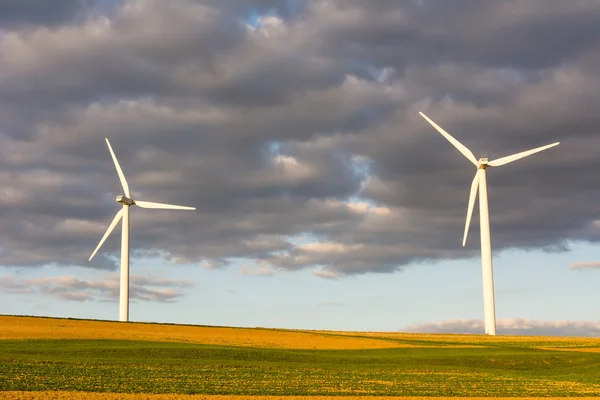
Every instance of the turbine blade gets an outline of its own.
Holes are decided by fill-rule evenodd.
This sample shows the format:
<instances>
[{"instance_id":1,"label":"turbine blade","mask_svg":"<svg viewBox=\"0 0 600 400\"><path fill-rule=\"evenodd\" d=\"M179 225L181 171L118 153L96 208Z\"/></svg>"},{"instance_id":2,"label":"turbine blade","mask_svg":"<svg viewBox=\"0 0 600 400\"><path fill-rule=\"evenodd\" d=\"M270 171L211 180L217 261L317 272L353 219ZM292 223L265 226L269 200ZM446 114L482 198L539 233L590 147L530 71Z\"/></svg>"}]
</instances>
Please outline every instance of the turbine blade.
<instances>
[{"instance_id":1,"label":"turbine blade","mask_svg":"<svg viewBox=\"0 0 600 400\"><path fill-rule=\"evenodd\" d=\"M191 207L175 205L161 203L142 201L138 201L136 200L134 204L143 208L160 209L166 209L189 210L193 210L197 209L195 207Z\"/></svg>"},{"instance_id":2,"label":"turbine blade","mask_svg":"<svg viewBox=\"0 0 600 400\"><path fill-rule=\"evenodd\" d=\"M125 196L130 197L130 193L128 185L126 179L124 175L117 159L110 144L109 139L105 138L107 144L113 160L120 180L124 191Z\"/></svg>"},{"instance_id":3,"label":"turbine blade","mask_svg":"<svg viewBox=\"0 0 600 400\"><path fill-rule=\"evenodd\" d=\"M536 153L550 148L559 145L560 141L552 144L526 151L509 156L497 159L492 161L487 164L490 166L495 167L507 164L509 163Z\"/></svg>"},{"instance_id":4,"label":"turbine blade","mask_svg":"<svg viewBox=\"0 0 600 400\"><path fill-rule=\"evenodd\" d=\"M420 115L425 119L437 130L449 141L453 144L455 148L459 150L465 157L475 165L478 166L478 161L472 152L465 146L453 137L434 122L423 113L419 112Z\"/></svg>"},{"instance_id":5,"label":"turbine blade","mask_svg":"<svg viewBox=\"0 0 600 400\"><path fill-rule=\"evenodd\" d=\"M92 254L89 259L90 262L92 258L93 258L104 242L120 221L123 215L123 208L121 208L121 209L115 216L113 220L109 226L101 240Z\"/></svg>"},{"instance_id":6,"label":"turbine blade","mask_svg":"<svg viewBox=\"0 0 600 400\"><path fill-rule=\"evenodd\" d=\"M472 216L475 200L476 200L480 177L479 176L479 170L475 175L475 176L472 182L469 200L467 213L464 233L463 240L463 247L465 246L469 228Z\"/></svg>"}]
</instances>

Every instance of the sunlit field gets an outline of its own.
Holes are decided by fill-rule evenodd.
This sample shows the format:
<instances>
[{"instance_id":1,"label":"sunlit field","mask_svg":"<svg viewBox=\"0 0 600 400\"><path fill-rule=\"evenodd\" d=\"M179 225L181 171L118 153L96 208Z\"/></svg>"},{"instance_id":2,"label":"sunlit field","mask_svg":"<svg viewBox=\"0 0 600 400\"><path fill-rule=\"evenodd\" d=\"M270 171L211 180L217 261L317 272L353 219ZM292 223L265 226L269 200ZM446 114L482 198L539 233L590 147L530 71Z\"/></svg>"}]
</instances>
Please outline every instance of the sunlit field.
<instances>
[{"instance_id":1,"label":"sunlit field","mask_svg":"<svg viewBox=\"0 0 600 400\"><path fill-rule=\"evenodd\" d=\"M290 398L285 396L244 396L222 395L209 395L149 394L129 394L95 393L59 392L3 392L4 399L9 400L50 400L62 398L67 398L75 400L139 400L143 399L148 400L290 400ZM440 400L448 397L432 396L428 397L414 396L409 397L363 396L294 396L292 400L398 400L402 399L417 400ZM449 397L453 399L461 399L476 400L489 399L489 397ZM515 397L496 397L493 399L502 400L515 400ZM563 397L546 397L545 400L553 400L564 399ZM578 397L578 399L585 400L597 399L590 397ZM535 399L535 397L519 397L519 399L526 400Z\"/></svg>"},{"instance_id":2,"label":"sunlit field","mask_svg":"<svg viewBox=\"0 0 600 400\"><path fill-rule=\"evenodd\" d=\"M64 319L0 316L0 390L2 399L48 399L68 397L78 399L149 398L164 399L193 394L195 398L209 398L203 395L248 396L436 396L513 397L600 396L600 339L574 338L455 335L279 330L92 321ZM127 393L134 397L122 397L120 393Z\"/></svg>"},{"instance_id":3,"label":"sunlit field","mask_svg":"<svg viewBox=\"0 0 600 400\"><path fill-rule=\"evenodd\" d=\"M129 323L47 318L0 316L0 340L27 339L102 339L191 343L211 345L236 346L266 348L307 349L363 349L401 347L403 343L375 338L357 337L345 335L331 335L326 333L253 328L255 329L219 327L193 326L165 324Z\"/></svg>"}]
</instances>

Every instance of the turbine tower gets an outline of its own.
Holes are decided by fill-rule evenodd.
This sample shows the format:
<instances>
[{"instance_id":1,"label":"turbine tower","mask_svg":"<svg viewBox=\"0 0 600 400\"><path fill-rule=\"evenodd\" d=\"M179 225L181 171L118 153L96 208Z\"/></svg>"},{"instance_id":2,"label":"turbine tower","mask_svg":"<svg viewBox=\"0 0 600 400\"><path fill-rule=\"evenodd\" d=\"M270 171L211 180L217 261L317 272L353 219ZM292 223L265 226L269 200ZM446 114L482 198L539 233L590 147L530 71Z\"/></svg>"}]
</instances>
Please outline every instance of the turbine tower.
<instances>
[{"instance_id":1,"label":"turbine tower","mask_svg":"<svg viewBox=\"0 0 600 400\"><path fill-rule=\"evenodd\" d=\"M191 210L195 210L195 207L189 207L159 203L135 200L131 198L128 184L108 139L106 137L106 141L117 171L125 195L117 195L116 201L122 204L122 208L117 213L94 251L90 257L89 262L93 258L104 242L119 222L122 220L121 255L120 270L120 307L119 320L126 322L129 320L129 246L130 242L129 235L129 226L130 206L136 205L143 208L162 209Z\"/></svg>"},{"instance_id":2,"label":"turbine tower","mask_svg":"<svg viewBox=\"0 0 600 400\"><path fill-rule=\"evenodd\" d=\"M483 295L484 299L484 314L485 334L496 335L496 324L493 277L491 242L486 174L486 167L498 167L558 145L558 142L491 161L486 158L476 159L474 155L470 150L421 112L418 113L438 131L458 150L470 161L476 166L477 170L471 186L463 240L463 248L465 245L478 188L479 190L480 232L482 263Z\"/></svg>"}]
</instances>

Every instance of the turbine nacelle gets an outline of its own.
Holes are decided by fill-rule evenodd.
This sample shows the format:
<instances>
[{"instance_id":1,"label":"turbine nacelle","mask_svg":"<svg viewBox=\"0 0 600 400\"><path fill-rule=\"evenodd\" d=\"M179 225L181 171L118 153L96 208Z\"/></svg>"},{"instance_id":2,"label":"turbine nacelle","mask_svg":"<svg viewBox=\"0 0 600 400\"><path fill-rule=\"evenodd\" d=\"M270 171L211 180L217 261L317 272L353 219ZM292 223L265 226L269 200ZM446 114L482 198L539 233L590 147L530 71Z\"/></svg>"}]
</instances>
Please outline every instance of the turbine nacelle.
<instances>
[{"instance_id":1,"label":"turbine nacelle","mask_svg":"<svg viewBox=\"0 0 600 400\"><path fill-rule=\"evenodd\" d=\"M478 161L477 165L477 169L484 169L488 167L488 158L480 158Z\"/></svg>"},{"instance_id":2,"label":"turbine nacelle","mask_svg":"<svg viewBox=\"0 0 600 400\"><path fill-rule=\"evenodd\" d=\"M121 204L130 206L135 204L134 200L124 195L120 195L116 196L116 201Z\"/></svg>"}]
</instances>

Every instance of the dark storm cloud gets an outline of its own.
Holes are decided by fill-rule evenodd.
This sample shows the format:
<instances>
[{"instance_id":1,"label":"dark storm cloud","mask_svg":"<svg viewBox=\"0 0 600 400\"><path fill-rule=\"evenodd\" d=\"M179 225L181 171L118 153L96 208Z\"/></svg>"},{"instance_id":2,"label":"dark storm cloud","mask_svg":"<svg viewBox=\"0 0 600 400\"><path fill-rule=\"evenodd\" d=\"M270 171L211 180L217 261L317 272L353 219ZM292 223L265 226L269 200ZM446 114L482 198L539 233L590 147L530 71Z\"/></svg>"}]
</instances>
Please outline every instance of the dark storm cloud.
<instances>
[{"instance_id":1,"label":"dark storm cloud","mask_svg":"<svg viewBox=\"0 0 600 400\"><path fill-rule=\"evenodd\" d=\"M421 110L479 155L493 159L560 140L561 146L488 172L494 250L517 248L565 251L571 242L600 240L599 180L591 171L598 170L600 82L599 63L600 5L594 1L501 2L461 1L455 3L339 0L290 1L131 0L113 3L110 12L90 12L49 23L30 17L27 29L6 24L0 42L0 263L13 266L70 265L115 269L119 228L90 265L86 261L119 207L113 197L122 191L103 138L109 137L136 199L197 206L195 213L136 209L132 210L132 249L137 257L156 254L179 263L199 263L209 268L225 267L238 258L250 258L239 273L269 275L276 271L315 268L315 275L330 278L351 274L395 271L415 262L475 256L478 252L478 212L473 219L467 249L460 247L468 193L476 169L417 113Z\"/></svg>"},{"instance_id":2,"label":"dark storm cloud","mask_svg":"<svg viewBox=\"0 0 600 400\"><path fill-rule=\"evenodd\" d=\"M453 62L467 66L471 63L505 67L542 68L555 65L568 57L575 57L583 48L597 45L600 29L597 23L600 13L597 2L593 0L581 0L568 3L558 0L525 2L514 0L499 2L468 0L445 2L418 0L403 2L401 6L394 0L377 0L366 3L360 0L331 0L313 2L320 23L313 26L314 30L328 39L319 41L324 49L351 56L364 56L399 68L411 64Z\"/></svg>"},{"instance_id":3,"label":"dark storm cloud","mask_svg":"<svg viewBox=\"0 0 600 400\"><path fill-rule=\"evenodd\" d=\"M255 0L251 1L243 0L197 0L198 3L206 4L217 7L225 12L245 18L252 17L253 15L268 14L275 14L284 18L290 18L296 15L305 9L309 2L308 0Z\"/></svg>"},{"instance_id":4,"label":"dark storm cloud","mask_svg":"<svg viewBox=\"0 0 600 400\"><path fill-rule=\"evenodd\" d=\"M119 0L54 0L50 1L40 0L0 0L0 29L8 28L29 27L38 25L47 26L55 26L73 20L80 18L85 18L89 13L94 12L106 11L113 5L119 2Z\"/></svg>"}]
</instances>

